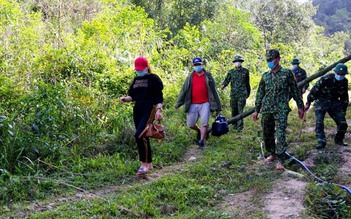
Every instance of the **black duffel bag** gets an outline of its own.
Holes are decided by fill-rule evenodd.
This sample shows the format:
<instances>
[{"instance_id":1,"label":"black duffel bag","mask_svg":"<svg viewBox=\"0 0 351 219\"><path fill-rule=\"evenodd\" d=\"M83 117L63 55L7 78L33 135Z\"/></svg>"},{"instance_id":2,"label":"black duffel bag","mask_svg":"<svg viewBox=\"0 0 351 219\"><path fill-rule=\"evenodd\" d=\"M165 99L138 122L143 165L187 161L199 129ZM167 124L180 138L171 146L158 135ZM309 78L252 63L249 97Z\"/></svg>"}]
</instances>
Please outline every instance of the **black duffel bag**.
<instances>
[{"instance_id":1,"label":"black duffel bag","mask_svg":"<svg viewBox=\"0 0 351 219\"><path fill-rule=\"evenodd\" d=\"M214 136L220 136L225 134L228 133L229 130L228 123L225 117L221 115L218 115L214 122L212 124L211 134Z\"/></svg>"}]
</instances>

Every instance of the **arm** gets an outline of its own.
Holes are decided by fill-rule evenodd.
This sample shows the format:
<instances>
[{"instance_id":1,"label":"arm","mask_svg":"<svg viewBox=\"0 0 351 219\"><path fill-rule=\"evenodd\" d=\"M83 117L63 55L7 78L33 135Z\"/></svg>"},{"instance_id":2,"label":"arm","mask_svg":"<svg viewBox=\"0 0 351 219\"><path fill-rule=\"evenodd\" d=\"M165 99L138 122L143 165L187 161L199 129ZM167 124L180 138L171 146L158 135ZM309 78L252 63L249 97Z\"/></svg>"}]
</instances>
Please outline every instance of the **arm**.
<instances>
[{"instance_id":1,"label":"arm","mask_svg":"<svg viewBox=\"0 0 351 219\"><path fill-rule=\"evenodd\" d=\"M227 74L227 75L222 84L221 87L222 91L227 85L228 87L229 82L230 84L231 78L231 74L229 70Z\"/></svg>"},{"instance_id":2,"label":"arm","mask_svg":"<svg viewBox=\"0 0 351 219\"><path fill-rule=\"evenodd\" d=\"M188 92L188 88L190 81L191 74L189 74L183 84L180 92L176 101L175 106L176 109L183 105L185 101L187 90Z\"/></svg>"},{"instance_id":3,"label":"arm","mask_svg":"<svg viewBox=\"0 0 351 219\"><path fill-rule=\"evenodd\" d=\"M126 102L130 102L133 101L132 97L131 96L127 96L125 97L120 97L120 103L122 104Z\"/></svg>"},{"instance_id":4,"label":"arm","mask_svg":"<svg viewBox=\"0 0 351 219\"><path fill-rule=\"evenodd\" d=\"M163 99L163 87L164 89L163 83L160 78L159 78L156 74L153 82L154 100L154 105L161 104L161 108L162 107Z\"/></svg>"},{"instance_id":5,"label":"arm","mask_svg":"<svg viewBox=\"0 0 351 219\"><path fill-rule=\"evenodd\" d=\"M312 88L310 92L307 97L307 100L306 105L310 106L311 103L316 100L319 94L319 90L322 88L323 84L323 80L322 79L324 78L322 78L316 82L316 83Z\"/></svg>"},{"instance_id":6,"label":"arm","mask_svg":"<svg viewBox=\"0 0 351 219\"><path fill-rule=\"evenodd\" d=\"M245 82L246 82L247 95L247 99L250 95L251 89L250 84L250 80L249 71L247 71L247 74Z\"/></svg>"},{"instance_id":7,"label":"arm","mask_svg":"<svg viewBox=\"0 0 351 219\"><path fill-rule=\"evenodd\" d=\"M289 86L289 88L291 95L295 101L298 107L298 109L303 109L304 107L303 101L298 88L297 83L291 70L287 74Z\"/></svg>"},{"instance_id":8,"label":"arm","mask_svg":"<svg viewBox=\"0 0 351 219\"><path fill-rule=\"evenodd\" d=\"M345 86L341 87L343 88L340 96L340 103L341 101L343 111L345 112L347 111L347 107L349 103L348 85L348 81L346 80Z\"/></svg>"},{"instance_id":9,"label":"arm","mask_svg":"<svg viewBox=\"0 0 351 219\"><path fill-rule=\"evenodd\" d=\"M266 91L265 90L265 82L263 78L263 76L260 81L258 89L256 94L255 107L255 112L259 113L262 105L262 101Z\"/></svg>"},{"instance_id":10,"label":"arm","mask_svg":"<svg viewBox=\"0 0 351 219\"><path fill-rule=\"evenodd\" d=\"M307 74L305 70L302 69L302 80L305 80L307 78ZM303 90L306 91L309 86L309 83L307 83L303 86Z\"/></svg>"},{"instance_id":11,"label":"arm","mask_svg":"<svg viewBox=\"0 0 351 219\"><path fill-rule=\"evenodd\" d=\"M156 120L160 120L162 119L163 103L163 93L162 91L164 87L161 79L156 75L154 83L155 96L155 100L154 104L156 105L156 109L155 118Z\"/></svg>"},{"instance_id":12,"label":"arm","mask_svg":"<svg viewBox=\"0 0 351 219\"><path fill-rule=\"evenodd\" d=\"M133 101L134 93L133 84L135 83L135 79L134 79L132 84L130 86L128 90L128 92L127 96L123 97L120 97L120 100L119 100L121 104L125 103L126 102L131 102Z\"/></svg>"}]
</instances>

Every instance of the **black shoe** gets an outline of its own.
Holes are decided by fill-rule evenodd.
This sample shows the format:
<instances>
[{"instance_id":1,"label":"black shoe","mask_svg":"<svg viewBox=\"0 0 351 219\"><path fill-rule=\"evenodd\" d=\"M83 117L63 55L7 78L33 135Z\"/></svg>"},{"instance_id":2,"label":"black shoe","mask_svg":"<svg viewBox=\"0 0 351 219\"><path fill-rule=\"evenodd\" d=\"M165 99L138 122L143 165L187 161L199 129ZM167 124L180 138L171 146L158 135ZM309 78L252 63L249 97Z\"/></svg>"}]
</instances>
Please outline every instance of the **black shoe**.
<instances>
[{"instance_id":1,"label":"black shoe","mask_svg":"<svg viewBox=\"0 0 351 219\"><path fill-rule=\"evenodd\" d=\"M316 149L321 149L325 148L326 144L322 142L319 142L316 147Z\"/></svg>"},{"instance_id":2,"label":"black shoe","mask_svg":"<svg viewBox=\"0 0 351 219\"><path fill-rule=\"evenodd\" d=\"M344 142L342 141L344 140L335 140L335 144L339 145L340 146L348 146L348 144Z\"/></svg>"}]
</instances>

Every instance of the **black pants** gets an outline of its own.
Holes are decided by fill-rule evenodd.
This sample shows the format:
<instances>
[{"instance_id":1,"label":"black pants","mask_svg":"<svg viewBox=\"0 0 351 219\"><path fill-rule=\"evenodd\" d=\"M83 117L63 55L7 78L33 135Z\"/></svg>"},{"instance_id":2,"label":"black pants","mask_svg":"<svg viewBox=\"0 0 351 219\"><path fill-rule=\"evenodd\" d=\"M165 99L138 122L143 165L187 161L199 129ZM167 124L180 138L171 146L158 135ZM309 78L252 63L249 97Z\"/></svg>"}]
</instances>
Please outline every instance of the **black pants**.
<instances>
[{"instance_id":1,"label":"black pants","mask_svg":"<svg viewBox=\"0 0 351 219\"><path fill-rule=\"evenodd\" d=\"M141 162L150 163L152 162L152 153L150 143L150 139L141 137L141 138L138 137L145 128L148 120L150 116L152 109L152 104L140 104L136 103L133 109L133 117L136 130L134 137L135 137L138 149L139 155L139 159Z\"/></svg>"},{"instance_id":2,"label":"black pants","mask_svg":"<svg viewBox=\"0 0 351 219\"><path fill-rule=\"evenodd\" d=\"M337 132L335 136L335 141L343 141L345 136L346 131L348 127L345 116L345 112L342 111L342 108L337 105L335 106L331 104L328 106L323 106L315 105L315 115L316 119L315 134L318 141L319 142L326 143L326 136L324 130L324 121L325 115L327 112L332 119L333 119L337 126Z\"/></svg>"}]
</instances>

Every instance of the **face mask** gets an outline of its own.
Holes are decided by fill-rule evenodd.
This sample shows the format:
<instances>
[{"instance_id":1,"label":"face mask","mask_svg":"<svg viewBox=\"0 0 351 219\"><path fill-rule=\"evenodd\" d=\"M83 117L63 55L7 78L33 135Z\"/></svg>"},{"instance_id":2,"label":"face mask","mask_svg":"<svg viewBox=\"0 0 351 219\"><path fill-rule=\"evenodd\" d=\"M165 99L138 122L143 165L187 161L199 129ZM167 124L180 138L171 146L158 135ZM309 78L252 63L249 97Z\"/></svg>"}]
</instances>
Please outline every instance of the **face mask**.
<instances>
[{"instance_id":1,"label":"face mask","mask_svg":"<svg viewBox=\"0 0 351 219\"><path fill-rule=\"evenodd\" d=\"M293 70L297 69L298 65L294 64L293 66Z\"/></svg>"},{"instance_id":2,"label":"face mask","mask_svg":"<svg viewBox=\"0 0 351 219\"><path fill-rule=\"evenodd\" d=\"M271 69L273 69L276 65L275 64L275 60L274 60L270 62L267 62L267 66Z\"/></svg>"},{"instance_id":3,"label":"face mask","mask_svg":"<svg viewBox=\"0 0 351 219\"><path fill-rule=\"evenodd\" d=\"M147 74L148 70L146 69L142 70L144 71L136 71L137 76L140 77L145 76Z\"/></svg>"},{"instance_id":4,"label":"face mask","mask_svg":"<svg viewBox=\"0 0 351 219\"><path fill-rule=\"evenodd\" d=\"M241 62L235 62L235 66L238 67L242 66L241 65Z\"/></svg>"},{"instance_id":5,"label":"face mask","mask_svg":"<svg viewBox=\"0 0 351 219\"><path fill-rule=\"evenodd\" d=\"M340 81L344 79L346 77L344 76L343 76L335 74L335 79L338 81Z\"/></svg>"},{"instance_id":6,"label":"face mask","mask_svg":"<svg viewBox=\"0 0 351 219\"><path fill-rule=\"evenodd\" d=\"M203 69L203 67L201 66L194 66L194 70L195 72L200 73Z\"/></svg>"}]
</instances>

